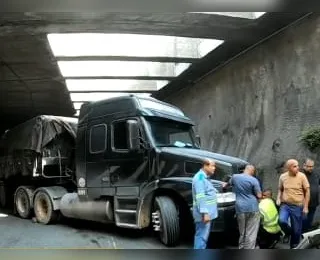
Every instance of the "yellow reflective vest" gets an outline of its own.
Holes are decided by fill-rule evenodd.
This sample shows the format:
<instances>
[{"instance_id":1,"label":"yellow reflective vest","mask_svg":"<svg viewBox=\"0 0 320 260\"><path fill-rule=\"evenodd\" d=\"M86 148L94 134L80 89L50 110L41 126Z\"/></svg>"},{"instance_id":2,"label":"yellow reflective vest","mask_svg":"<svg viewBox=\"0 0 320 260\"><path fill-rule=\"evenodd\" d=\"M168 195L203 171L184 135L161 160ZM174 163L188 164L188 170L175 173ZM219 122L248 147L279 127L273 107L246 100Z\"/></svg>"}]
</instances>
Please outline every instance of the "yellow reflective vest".
<instances>
[{"instance_id":1,"label":"yellow reflective vest","mask_svg":"<svg viewBox=\"0 0 320 260\"><path fill-rule=\"evenodd\" d=\"M281 231L281 229L278 223L279 216L278 211L275 204L273 200L269 198L265 198L267 199L262 199L259 204L259 210L262 218L261 219L261 223L263 228L269 233L275 234Z\"/></svg>"}]
</instances>

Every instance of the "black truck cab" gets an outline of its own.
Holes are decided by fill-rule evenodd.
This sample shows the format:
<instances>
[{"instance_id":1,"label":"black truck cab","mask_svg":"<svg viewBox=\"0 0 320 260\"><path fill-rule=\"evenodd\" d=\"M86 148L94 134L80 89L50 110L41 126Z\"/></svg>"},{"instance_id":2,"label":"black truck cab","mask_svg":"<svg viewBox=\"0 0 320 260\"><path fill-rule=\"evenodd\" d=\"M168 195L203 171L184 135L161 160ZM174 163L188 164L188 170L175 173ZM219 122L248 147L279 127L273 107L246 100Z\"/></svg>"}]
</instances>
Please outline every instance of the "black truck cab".
<instances>
[{"instance_id":1,"label":"black truck cab","mask_svg":"<svg viewBox=\"0 0 320 260\"><path fill-rule=\"evenodd\" d=\"M234 212L235 195L230 191L222 191L222 180L228 176L242 171L247 162L238 158L214 153L201 149L200 144L193 131L193 123L179 108L152 98L144 98L133 95L129 95L105 100L83 104L80 111L76 141L76 164L77 194L62 199L61 205L70 205L71 201L98 203L104 202L101 213L96 211L96 216L84 217L84 213L69 213L65 206L62 213L69 216L87 218L108 222L114 222L117 226L140 229L152 226L159 234L161 241L168 246L176 244L184 225L192 225L191 209L192 205L192 176L202 167L201 162L204 158L213 158L217 165L216 172L212 178L212 182L219 191L218 197L219 217L213 227L212 232L222 232L235 225ZM190 226L188 230L194 228Z\"/></svg>"}]
</instances>

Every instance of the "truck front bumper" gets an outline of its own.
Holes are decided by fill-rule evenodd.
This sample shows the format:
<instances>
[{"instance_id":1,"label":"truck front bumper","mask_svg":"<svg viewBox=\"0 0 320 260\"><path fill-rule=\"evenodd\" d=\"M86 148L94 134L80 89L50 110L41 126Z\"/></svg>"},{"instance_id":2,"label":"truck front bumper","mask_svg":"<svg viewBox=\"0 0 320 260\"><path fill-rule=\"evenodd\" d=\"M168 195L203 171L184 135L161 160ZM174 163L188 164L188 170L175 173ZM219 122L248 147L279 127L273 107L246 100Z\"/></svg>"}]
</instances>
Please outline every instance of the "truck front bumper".
<instances>
[{"instance_id":1,"label":"truck front bumper","mask_svg":"<svg viewBox=\"0 0 320 260\"><path fill-rule=\"evenodd\" d=\"M211 228L211 232L217 233L220 232L233 232L238 230L238 226L235 212L235 208L234 203L233 205L223 206L219 206L218 209L218 218L215 219L212 224ZM192 214L192 207L190 208L191 212L191 216Z\"/></svg>"},{"instance_id":2,"label":"truck front bumper","mask_svg":"<svg viewBox=\"0 0 320 260\"><path fill-rule=\"evenodd\" d=\"M211 232L230 232L234 231L238 229L237 225L237 221L235 213L235 207L234 205L230 205L228 206L223 206L218 207L218 218L214 220L211 228Z\"/></svg>"}]
</instances>

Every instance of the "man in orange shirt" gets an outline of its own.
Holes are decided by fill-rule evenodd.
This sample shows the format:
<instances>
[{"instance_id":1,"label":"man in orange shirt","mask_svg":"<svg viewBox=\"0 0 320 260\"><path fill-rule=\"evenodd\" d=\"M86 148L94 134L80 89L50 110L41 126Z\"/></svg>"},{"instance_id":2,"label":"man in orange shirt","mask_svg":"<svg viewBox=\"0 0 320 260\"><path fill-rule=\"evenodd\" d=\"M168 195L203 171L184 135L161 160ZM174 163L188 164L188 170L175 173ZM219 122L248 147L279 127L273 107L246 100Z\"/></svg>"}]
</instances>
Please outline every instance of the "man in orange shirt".
<instances>
[{"instance_id":1,"label":"man in orange shirt","mask_svg":"<svg viewBox=\"0 0 320 260\"><path fill-rule=\"evenodd\" d=\"M304 215L308 214L308 208L310 197L310 186L308 180L305 175L299 171L299 165L297 160L291 159L286 162L287 172L280 175L279 181L277 203L280 207L279 218L279 224L282 230L286 234L286 238L287 237L291 236L290 243L290 247L293 248L299 244L301 236L302 230L302 223ZM289 225L288 221L290 217L291 228Z\"/></svg>"}]
</instances>

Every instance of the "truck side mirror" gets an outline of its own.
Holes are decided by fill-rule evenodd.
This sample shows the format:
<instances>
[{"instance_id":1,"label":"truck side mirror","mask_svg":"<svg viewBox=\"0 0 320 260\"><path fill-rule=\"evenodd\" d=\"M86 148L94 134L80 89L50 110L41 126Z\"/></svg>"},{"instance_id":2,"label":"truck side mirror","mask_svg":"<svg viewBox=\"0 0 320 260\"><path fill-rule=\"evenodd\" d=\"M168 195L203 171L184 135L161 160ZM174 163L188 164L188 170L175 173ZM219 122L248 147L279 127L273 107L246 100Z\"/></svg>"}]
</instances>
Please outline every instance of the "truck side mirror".
<instances>
[{"instance_id":1,"label":"truck side mirror","mask_svg":"<svg viewBox=\"0 0 320 260\"><path fill-rule=\"evenodd\" d=\"M129 150L132 151L136 151L140 149L140 143L139 136L140 138L139 131L139 126L137 121L135 120L127 120L127 133Z\"/></svg>"},{"instance_id":2,"label":"truck side mirror","mask_svg":"<svg viewBox=\"0 0 320 260\"><path fill-rule=\"evenodd\" d=\"M196 135L196 139L197 143L201 146L201 139L199 135Z\"/></svg>"}]
</instances>

